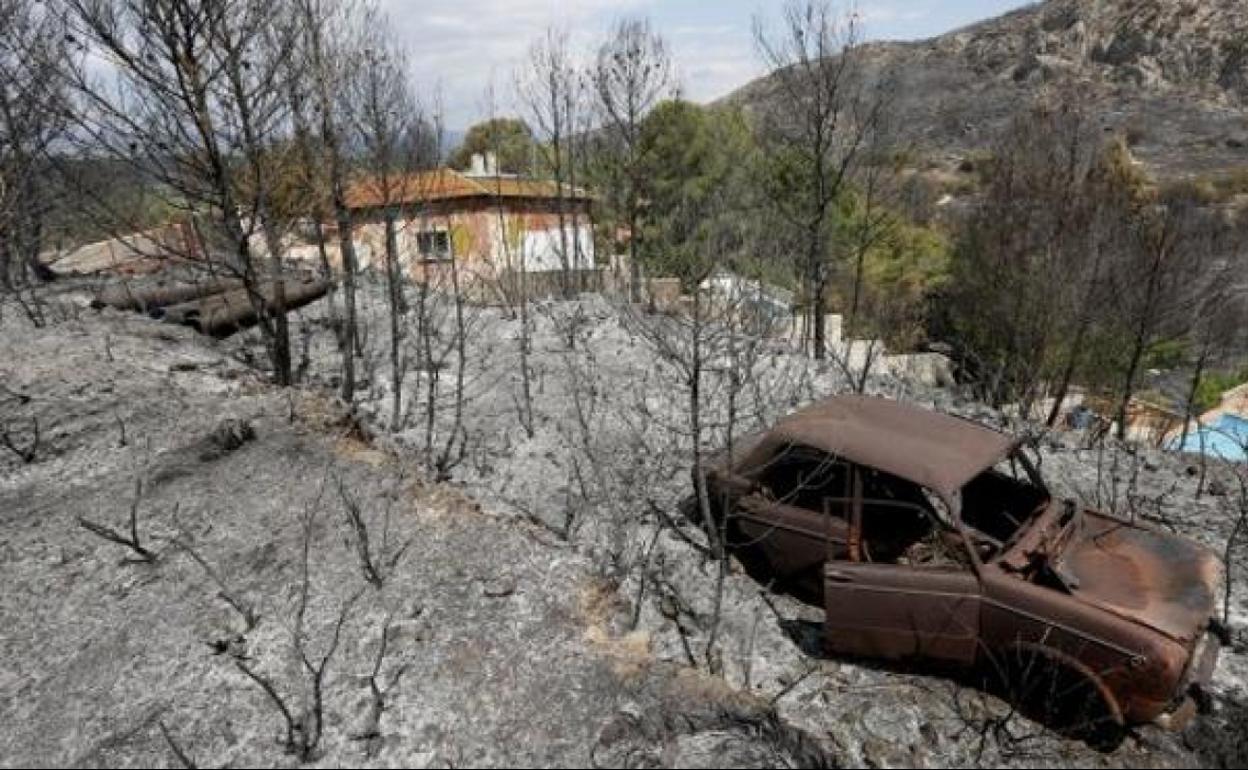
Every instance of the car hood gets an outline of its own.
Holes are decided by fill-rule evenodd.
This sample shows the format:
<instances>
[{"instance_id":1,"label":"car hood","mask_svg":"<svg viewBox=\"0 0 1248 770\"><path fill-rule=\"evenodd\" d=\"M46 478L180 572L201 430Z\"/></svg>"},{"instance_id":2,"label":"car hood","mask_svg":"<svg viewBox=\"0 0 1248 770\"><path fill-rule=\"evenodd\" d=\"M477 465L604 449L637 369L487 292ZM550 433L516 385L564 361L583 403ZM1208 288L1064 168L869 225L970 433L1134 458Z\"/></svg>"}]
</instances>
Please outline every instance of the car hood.
<instances>
[{"instance_id":1,"label":"car hood","mask_svg":"<svg viewBox=\"0 0 1248 770\"><path fill-rule=\"evenodd\" d=\"M1074 578L1073 595L1080 600L1152 628L1178 641L1191 642L1203 630L1215 610L1222 573L1220 561L1211 551L1188 539L1086 511L1081 532L1064 548L1056 565L1064 577Z\"/></svg>"}]
</instances>

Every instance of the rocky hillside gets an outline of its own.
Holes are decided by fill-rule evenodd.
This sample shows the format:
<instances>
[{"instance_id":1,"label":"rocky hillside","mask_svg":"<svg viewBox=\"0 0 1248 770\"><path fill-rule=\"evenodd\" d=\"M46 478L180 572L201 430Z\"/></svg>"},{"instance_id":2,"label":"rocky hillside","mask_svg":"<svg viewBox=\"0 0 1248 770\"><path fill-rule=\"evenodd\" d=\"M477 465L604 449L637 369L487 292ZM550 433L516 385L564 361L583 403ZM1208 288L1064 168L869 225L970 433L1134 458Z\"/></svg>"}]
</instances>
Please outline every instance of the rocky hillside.
<instances>
[{"instance_id":1,"label":"rocky hillside","mask_svg":"<svg viewBox=\"0 0 1248 770\"><path fill-rule=\"evenodd\" d=\"M872 43L863 50L872 72L891 79L898 129L930 157L959 156L988 144L996 131L1020 108L1055 84L1073 81L1083 88L1107 129L1125 134L1139 158L1164 178L1203 176L1248 165L1248 4L1240 0L1050 0L926 41L911 43ZM765 76L727 98L755 109L766 109L771 83Z\"/></svg>"},{"instance_id":2,"label":"rocky hillside","mask_svg":"<svg viewBox=\"0 0 1248 770\"><path fill-rule=\"evenodd\" d=\"M425 470L427 371L411 367L403 374L403 397L414 417L391 432L384 285L364 276L357 302L365 334L355 418L331 397L338 370L328 297L291 313L303 385L282 391L248 363L264 361L258 331L216 341L139 315L88 309L89 293L61 282L47 328L33 329L17 313L0 313L0 425L31 458L0 448L0 767L260 766L791 767L1145 767L1244 766L1248 671L1248 562L1237 552L1230 617L1236 644L1224 649L1210 690L1211 711L1179 735L1142 727L1110 754L1047 732L973 684L928 671L826 657L819 642L822 612L753 580L735 565L721 578L696 530L652 516L677 507L690 477L678 370L657 360L646 338L666 322L589 295L575 301L534 303L529 356L534 411L525 430L519 410L518 319L496 308L466 309L465 410L455 434L450 405L435 409L434 440L458 434L464 449L439 482ZM1086 448L1076 435L1053 435L1041 444L1043 472L1058 493L1154 522L1221 548L1230 534L1234 496L1195 493L1196 477L1173 455ZM846 387L839 371L768 342L750 377L744 430L753 430L801 404ZM998 416L957 394L884 374L869 381L870 391L988 421ZM305 714L314 745L292 743L276 699ZM148 559L98 533L106 528L127 534L131 510ZM451 315L441 315L439 338L450 339ZM318 682L324 730L315 730Z\"/></svg>"}]
</instances>

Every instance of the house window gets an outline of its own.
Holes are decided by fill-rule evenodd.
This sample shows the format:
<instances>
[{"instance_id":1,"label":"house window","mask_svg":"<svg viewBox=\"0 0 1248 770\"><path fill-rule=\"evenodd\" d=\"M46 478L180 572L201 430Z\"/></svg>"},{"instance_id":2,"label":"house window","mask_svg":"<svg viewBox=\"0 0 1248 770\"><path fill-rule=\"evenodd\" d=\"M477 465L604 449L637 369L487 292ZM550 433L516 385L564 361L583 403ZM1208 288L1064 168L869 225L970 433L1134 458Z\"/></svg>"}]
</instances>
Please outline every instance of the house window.
<instances>
[{"instance_id":1,"label":"house window","mask_svg":"<svg viewBox=\"0 0 1248 770\"><path fill-rule=\"evenodd\" d=\"M416 233L417 250L421 258L426 261L446 261L452 258L451 242L448 231L429 231Z\"/></svg>"}]
</instances>

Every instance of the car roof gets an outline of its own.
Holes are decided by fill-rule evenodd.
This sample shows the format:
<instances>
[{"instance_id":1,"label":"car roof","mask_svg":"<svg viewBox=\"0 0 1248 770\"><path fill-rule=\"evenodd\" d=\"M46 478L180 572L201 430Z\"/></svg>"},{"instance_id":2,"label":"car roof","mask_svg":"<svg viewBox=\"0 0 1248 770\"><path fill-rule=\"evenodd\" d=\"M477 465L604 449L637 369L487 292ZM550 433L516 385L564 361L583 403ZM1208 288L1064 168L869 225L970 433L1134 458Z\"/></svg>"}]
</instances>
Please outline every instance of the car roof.
<instances>
[{"instance_id":1,"label":"car roof","mask_svg":"<svg viewBox=\"0 0 1248 770\"><path fill-rule=\"evenodd\" d=\"M771 432L765 443L773 447L778 444L806 445L856 464L876 469L921 485L950 501L967 482L1008 455L1018 442L1005 434L966 419L929 410L912 404L877 397L838 395L813 404L781 420Z\"/></svg>"}]
</instances>

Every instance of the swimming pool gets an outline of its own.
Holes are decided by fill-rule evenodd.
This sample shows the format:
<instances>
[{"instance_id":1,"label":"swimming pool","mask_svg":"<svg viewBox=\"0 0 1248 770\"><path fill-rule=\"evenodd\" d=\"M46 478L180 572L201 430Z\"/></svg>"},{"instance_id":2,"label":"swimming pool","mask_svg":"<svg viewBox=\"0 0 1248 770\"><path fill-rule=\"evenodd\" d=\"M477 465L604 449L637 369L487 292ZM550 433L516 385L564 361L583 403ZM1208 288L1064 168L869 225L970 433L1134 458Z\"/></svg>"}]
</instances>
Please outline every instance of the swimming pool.
<instances>
[{"instance_id":1,"label":"swimming pool","mask_svg":"<svg viewBox=\"0 0 1248 770\"><path fill-rule=\"evenodd\" d=\"M1245 451L1245 447L1248 443L1248 418L1224 413L1211 425L1189 434L1186 441L1181 446L1176 438L1168 448L1175 450L1196 453L1204 453L1211 456L1215 456L1234 462L1248 462L1248 455Z\"/></svg>"}]
</instances>

